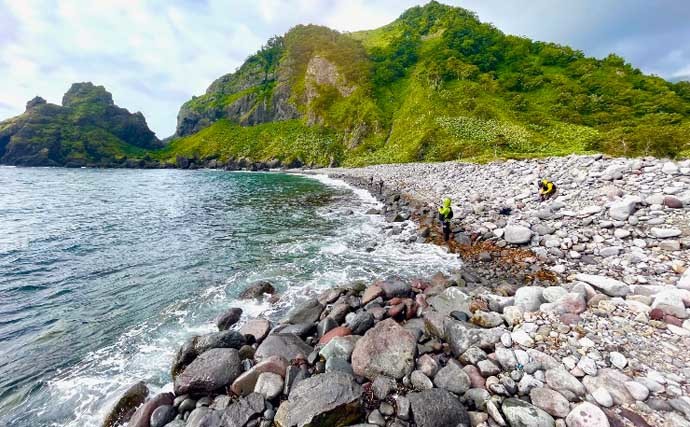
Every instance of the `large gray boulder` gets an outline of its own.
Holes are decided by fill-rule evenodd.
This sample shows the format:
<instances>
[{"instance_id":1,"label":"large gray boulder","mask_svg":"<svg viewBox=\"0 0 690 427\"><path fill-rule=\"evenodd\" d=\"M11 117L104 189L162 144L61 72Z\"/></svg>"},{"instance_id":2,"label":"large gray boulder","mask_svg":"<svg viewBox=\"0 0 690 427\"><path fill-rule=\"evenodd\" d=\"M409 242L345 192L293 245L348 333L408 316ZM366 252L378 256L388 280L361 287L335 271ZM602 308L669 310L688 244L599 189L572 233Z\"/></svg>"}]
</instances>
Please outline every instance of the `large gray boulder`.
<instances>
[{"instance_id":1,"label":"large gray boulder","mask_svg":"<svg viewBox=\"0 0 690 427\"><path fill-rule=\"evenodd\" d=\"M505 227L503 237L508 243L515 244L521 244L528 243L531 239L533 232L528 228L523 226L515 225L510 225Z\"/></svg>"},{"instance_id":2,"label":"large gray boulder","mask_svg":"<svg viewBox=\"0 0 690 427\"><path fill-rule=\"evenodd\" d=\"M175 395L193 394L209 394L232 383L242 372L241 362L238 351L234 349L217 348L209 350L198 357L177 376L174 382Z\"/></svg>"},{"instance_id":3,"label":"large gray boulder","mask_svg":"<svg viewBox=\"0 0 690 427\"><path fill-rule=\"evenodd\" d=\"M335 371L313 376L298 383L291 392L288 400L281 404L275 416L274 421L277 427L301 427L305 426L316 427L345 426L357 421L360 416L360 398L362 394L362 389L351 375L341 372Z\"/></svg>"},{"instance_id":4,"label":"large gray boulder","mask_svg":"<svg viewBox=\"0 0 690 427\"><path fill-rule=\"evenodd\" d=\"M471 324L450 319L445 319L443 327L446 341L455 357L458 357L473 346L489 351L494 349L495 344L499 342L501 337L506 330L501 327L486 329L482 328L478 328Z\"/></svg>"},{"instance_id":5,"label":"large gray boulder","mask_svg":"<svg viewBox=\"0 0 690 427\"><path fill-rule=\"evenodd\" d=\"M201 354L213 348L229 348L240 349L246 342L245 337L237 331L227 330L222 331L201 336L194 336L190 338L181 346L176 355L172 367L171 372L173 379L181 372Z\"/></svg>"},{"instance_id":6,"label":"large gray boulder","mask_svg":"<svg viewBox=\"0 0 690 427\"><path fill-rule=\"evenodd\" d=\"M471 301L468 295L457 287L449 287L439 294L428 299L427 301L431 307L443 317L449 316L451 312L456 311L464 312L469 316L473 316L469 309L469 305Z\"/></svg>"},{"instance_id":7,"label":"large gray boulder","mask_svg":"<svg viewBox=\"0 0 690 427\"><path fill-rule=\"evenodd\" d=\"M628 196L621 200L611 204L609 208L609 216L613 219L621 221L627 220L629 216L635 212L637 204L642 202L641 198L636 196Z\"/></svg>"},{"instance_id":8,"label":"large gray boulder","mask_svg":"<svg viewBox=\"0 0 690 427\"><path fill-rule=\"evenodd\" d=\"M575 276L575 279L587 283L609 296L616 297L624 297L630 293L630 289L628 285L623 282L608 277L581 273Z\"/></svg>"},{"instance_id":9,"label":"large gray boulder","mask_svg":"<svg viewBox=\"0 0 690 427\"><path fill-rule=\"evenodd\" d=\"M510 398L503 401L502 410L506 420L511 427L555 427L555 421L552 416L543 410L522 400L515 398Z\"/></svg>"},{"instance_id":10,"label":"large gray boulder","mask_svg":"<svg viewBox=\"0 0 690 427\"><path fill-rule=\"evenodd\" d=\"M374 380L377 376L382 375L397 379L400 379L411 372L414 367L414 359L416 351L416 338L411 332L402 327L394 319L386 319L369 330L355 345L352 355L352 366L355 374Z\"/></svg>"},{"instance_id":11,"label":"large gray boulder","mask_svg":"<svg viewBox=\"0 0 690 427\"><path fill-rule=\"evenodd\" d=\"M525 286L518 289L515 294L514 305L521 308L527 312L531 312L538 311L542 303L545 301L543 297L544 288L536 286Z\"/></svg>"},{"instance_id":12,"label":"large gray boulder","mask_svg":"<svg viewBox=\"0 0 690 427\"><path fill-rule=\"evenodd\" d=\"M218 426L236 426L240 427L245 425L247 422L261 414L265 408L265 401L262 395L256 393L252 393L247 396L240 399L226 408L222 416L222 424L218 424Z\"/></svg>"},{"instance_id":13,"label":"large gray boulder","mask_svg":"<svg viewBox=\"0 0 690 427\"><path fill-rule=\"evenodd\" d=\"M463 369L459 362L451 358L446 366L440 369L436 374L433 381L436 387L448 390L458 395L461 395L470 389L471 381L469 376Z\"/></svg>"},{"instance_id":14,"label":"large gray boulder","mask_svg":"<svg viewBox=\"0 0 690 427\"><path fill-rule=\"evenodd\" d=\"M260 361L272 356L282 357L289 361L297 359L306 359L309 354L313 351L312 347L305 343L302 339L295 335L291 334L276 334L274 335L269 335L261 344L257 349L254 356L256 361Z\"/></svg>"},{"instance_id":15,"label":"large gray boulder","mask_svg":"<svg viewBox=\"0 0 690 427\"><path fill-rule=\"evenodd\" d=\"M316 298L311 298L296 307L290 311L284 321L286 323L292 324L311 323L315 322L319 319L324 307Z\"/></svg>"},{"instance_id":16,"label":"large gray boulder","mask_svg":"<svg viewBox=\"0 0 690 427\"><path fill-rule=\"evenodd\" d=\"M138 382L127 389L113 406L103 422L102 427L113 427L129 420L136 410L145 400L148 395L149 391L146 385L142 382Z\"/></svg>"},{"instance_id":17,"label":"large gray boulder","mask_svg":"<svg viewBox=\"0 0 690 427\"><path fill-rule=\"evenodd\" d=\"M243 312L242 308L234 307L229 309L225 312L216 317L215 321L218 328L221 331L227 330L239 321Z\"/></svg>"},{"instance_id":18,"label":"large gray boulder","mask_svg":"<svg viewBox=\"0 0 690 427\"><path fill-rule=\"evenodd\" d=\"M462 403L447 390L435 388L415 393L409 393L407 396L410 402L415 423L419 427L470 427L470 421L468 413Z\"/></svg>"}]
</instances>

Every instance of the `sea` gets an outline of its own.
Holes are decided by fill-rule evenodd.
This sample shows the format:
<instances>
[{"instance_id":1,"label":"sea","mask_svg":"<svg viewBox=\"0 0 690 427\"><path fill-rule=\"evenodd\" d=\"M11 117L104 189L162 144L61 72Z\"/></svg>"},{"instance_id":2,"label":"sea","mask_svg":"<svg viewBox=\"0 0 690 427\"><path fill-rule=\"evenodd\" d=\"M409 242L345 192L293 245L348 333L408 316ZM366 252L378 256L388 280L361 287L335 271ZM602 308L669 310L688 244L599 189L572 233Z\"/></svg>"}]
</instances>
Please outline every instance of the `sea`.
<instances>
[{"instance_id":1,"label":"sea","mask_svg":"<svg viewBox=\"0 0 690 427\"><path fill-rule=\"evenodd\" d=\"M145 381L152 393L171 390L170 366L178 348L188 337L215 331L214 317L232 306L244 309L242 321L259 315L277 321L296 303L326 288L399 276L411 278L458 270L461 262L442 248L414 241L411 224L401 232L378 215L366 214L372 208L381 208L380 203L365 191L321 175L216 171L31 168L0 167L0 427L99 426L116 399L134 382ZM277 303L236 300L238 293L257 280L269 280L282 296Z\"/></svg>"}]
</instances>

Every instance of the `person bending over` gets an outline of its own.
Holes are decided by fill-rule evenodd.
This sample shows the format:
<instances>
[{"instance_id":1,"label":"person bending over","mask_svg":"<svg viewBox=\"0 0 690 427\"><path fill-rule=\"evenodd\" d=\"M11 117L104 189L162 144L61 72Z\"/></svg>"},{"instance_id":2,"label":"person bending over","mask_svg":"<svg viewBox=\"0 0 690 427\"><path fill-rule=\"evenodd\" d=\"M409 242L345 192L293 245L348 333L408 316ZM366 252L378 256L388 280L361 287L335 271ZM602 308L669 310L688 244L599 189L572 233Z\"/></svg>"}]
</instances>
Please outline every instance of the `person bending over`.
<instances>
[{"instance_id":1,"label":"person bending over","mask_svg":"<svg viewBox=\"0 0 690 427\"><path fill-rule=\"evenodd\" d=\"M540 201L544 201L552 197L556 192L556 187L554 183L550 181L545 179L541 179L538 183Z\"/></svg>"},{"instance_id":2,"label":"person bending over","mask_svg":"<svg viewBox=\"0 0 690 427\"><path fill-rule=\"evenodd\" d=\"M450 238L451 230L451 220L453 217L453 211L451 207L451 199L446 197L443 201L443 207L438 208L439 218L442 224L443 233L444 237L444 241L448 242Z\"/></svg>"}]
</instances>

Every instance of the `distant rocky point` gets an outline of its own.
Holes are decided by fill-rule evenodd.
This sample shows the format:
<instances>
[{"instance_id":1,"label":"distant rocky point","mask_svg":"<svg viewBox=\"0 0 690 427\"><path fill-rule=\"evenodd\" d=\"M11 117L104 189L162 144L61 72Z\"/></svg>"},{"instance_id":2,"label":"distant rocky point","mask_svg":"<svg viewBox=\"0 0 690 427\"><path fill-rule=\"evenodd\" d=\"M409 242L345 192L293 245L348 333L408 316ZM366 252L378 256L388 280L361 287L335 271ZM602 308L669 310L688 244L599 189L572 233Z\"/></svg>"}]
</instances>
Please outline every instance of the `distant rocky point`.
<instances>
[{"instance_id":1,"label":"distant rocky point","mask_svg":"<svg viewBox=\"0 0 690 427\"><path fill-rule=\"evenodd\" d=\"M48 103L42 98L38 96L27 102L26 110L23 114L0 123L0 164L7 164L27 166L65 166L110 165L130 157L143 158L147 150L159 148L163 145L148 127L145 118L140 112L132 113L115 105L111 94L103 87L87 82L73 84L63 97L61 106Z\"/></svg>"}]
</instances>

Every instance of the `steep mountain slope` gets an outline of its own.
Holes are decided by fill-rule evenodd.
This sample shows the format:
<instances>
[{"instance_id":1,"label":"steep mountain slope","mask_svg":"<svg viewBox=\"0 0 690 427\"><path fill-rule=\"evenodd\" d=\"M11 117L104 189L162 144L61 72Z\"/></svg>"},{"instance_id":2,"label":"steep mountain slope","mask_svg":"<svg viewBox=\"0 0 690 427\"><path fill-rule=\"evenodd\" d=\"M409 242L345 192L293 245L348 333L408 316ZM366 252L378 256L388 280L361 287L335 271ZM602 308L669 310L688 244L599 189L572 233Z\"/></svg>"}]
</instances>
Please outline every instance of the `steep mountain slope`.
<instances>
[{"instance_id":1,"label":"steep mountain slope","mask_svg":"<svg viewBox=\"0 0 690 427\"><path fill-rule=\"evenodd\" d=\"M96 86L90 83L75 83L63 97L62 106L47 103L44 99L37 97L27 103L26 111L19 116L0 122L0 163L33 166L48 166L65 165L69 166L94 165L112 165L129 157L144 157L147 151L161 147L160 142L148 127L142 113L130 113L125 109L117 107L113 102L112 95L101 86Z\"/></svg>"},{"instance_id":2,"label":"steep mountain slope","mask_svg":"<svg viewBox=\"0 0 690 427\"><path fill-rule=\"evenodd\" d=\"M646 76L614 54L602 60L585 57L582 52L563 46L507 35L488 24L481 23L471 11L432 2L423 7L410 8L395 22L375 30L345 34L314 25L295 27L283 37L276 37L235 71L216 80L203 95L188 101L180 110L175 140L156 156L169 161L179 156L224 160L243 157L258 160L300 161L320 165L334 163L353 165L377 163L463 159L483 160L499 157L525 157L601 151L617 155L687 156L690 151L690 82L671 83L654 76Z\"/></svg>"}]
</instances>

